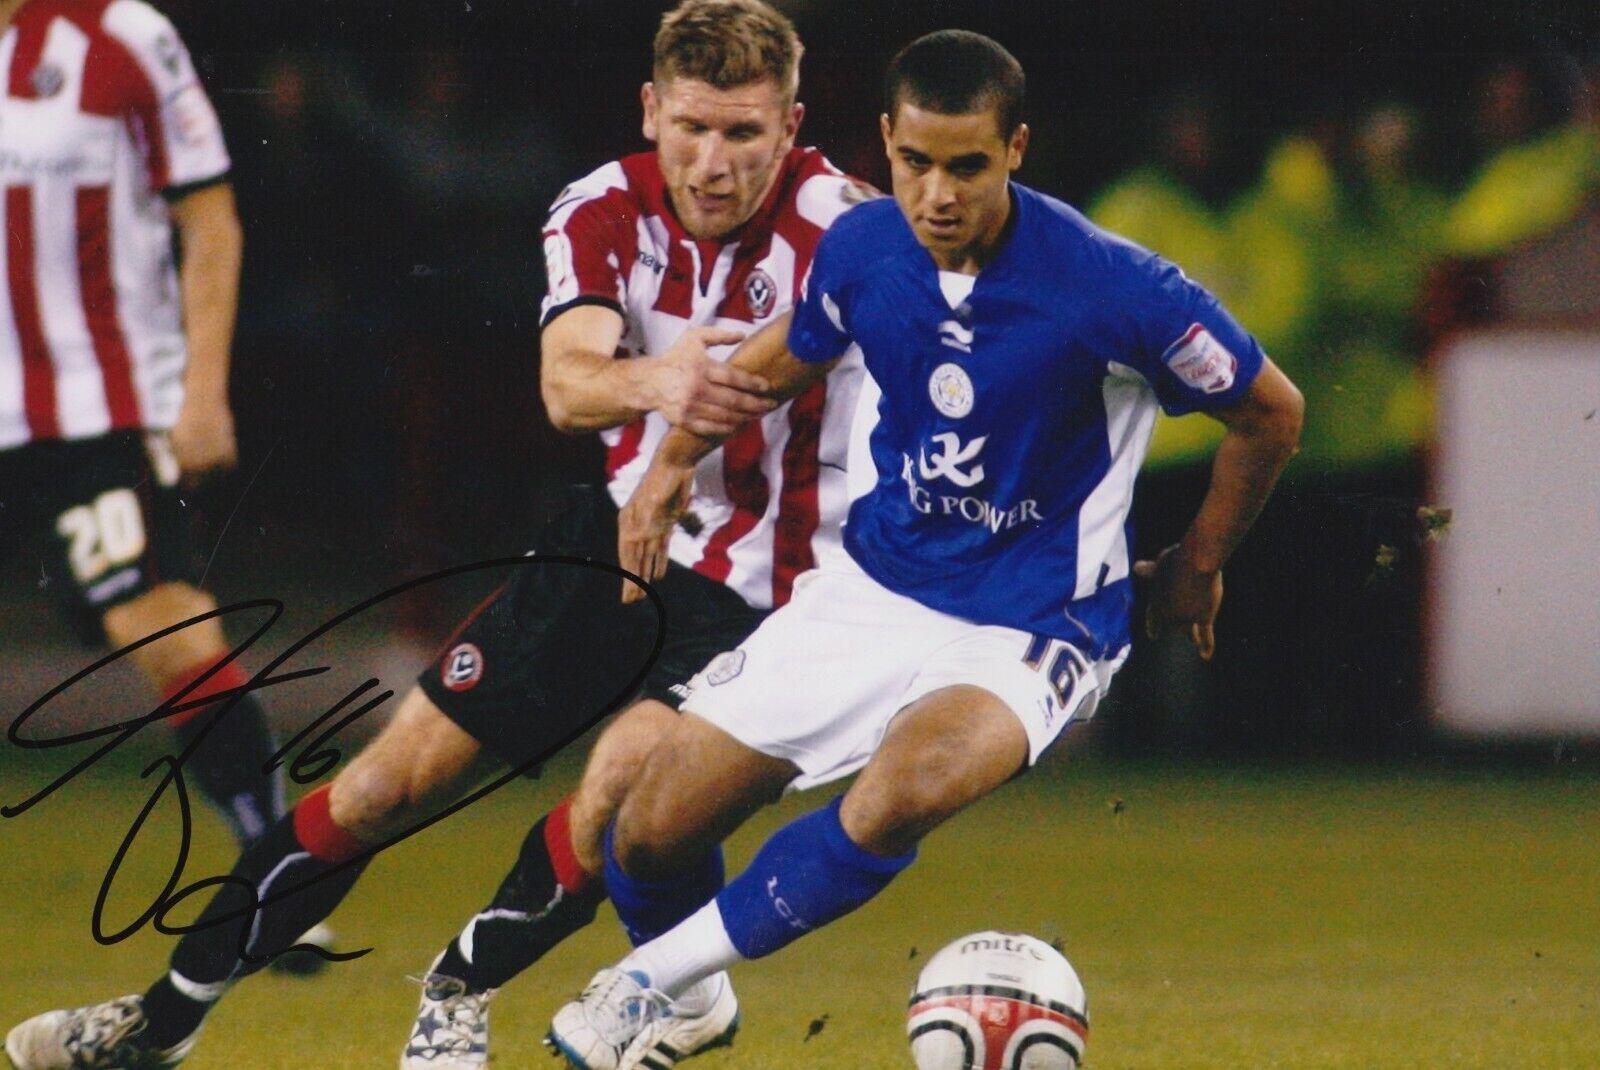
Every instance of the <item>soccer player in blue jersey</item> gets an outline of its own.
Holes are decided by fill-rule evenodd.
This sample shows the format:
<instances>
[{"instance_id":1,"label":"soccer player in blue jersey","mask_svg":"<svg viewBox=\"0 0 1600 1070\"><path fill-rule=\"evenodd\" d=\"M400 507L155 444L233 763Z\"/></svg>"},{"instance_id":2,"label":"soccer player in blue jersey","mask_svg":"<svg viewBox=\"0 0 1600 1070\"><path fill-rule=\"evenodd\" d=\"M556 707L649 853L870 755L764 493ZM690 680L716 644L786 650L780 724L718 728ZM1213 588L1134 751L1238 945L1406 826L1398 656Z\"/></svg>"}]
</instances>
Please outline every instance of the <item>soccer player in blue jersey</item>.
<instances>
[{"instance_id":1,"label":"soccer player in blue jersey","mask_svg":"<svg viewBox=\"0 0 1600 1070\"><path fill-rule=\"evenodd\" d=\"M792 321L754 335L735 360L792 394L857 345L882 397L863 397L849 472L859 491L844 532L851 563L802 575L792 602L695 678L683 717L648 762L607 836L605 884L637 948L556 1015L549 1039L577 1066L593 1070L659 1064L652 1037L666 1026L664 997L744 959L761 957L863 905L910 863L927 832L1030 766L1071 721L1088 719L1129 649L1133 574L1152 581L1147 629L1185 628L1208 658L1222 592L1221 567L1259 512L1298 439L1301 395L1219 303L1169 262L1094 226L1071 207L1010 181L1027 148L1022 68L999 44L973 33L946 30L914 41L890 64L882 125L895 196L852 209L823 238ZM1209 491L1184 539L1153 562L1130 562L1127 522L1133 487L1158 405L1170 413L1205 411L1225 424ZM708 442L674 430L622 517L622 562L651 579L665 567L665 545ZM861 773L842 797L775 832L744 872L724 886L719 841L780 792Z\"/></svg>"}]
</instances>

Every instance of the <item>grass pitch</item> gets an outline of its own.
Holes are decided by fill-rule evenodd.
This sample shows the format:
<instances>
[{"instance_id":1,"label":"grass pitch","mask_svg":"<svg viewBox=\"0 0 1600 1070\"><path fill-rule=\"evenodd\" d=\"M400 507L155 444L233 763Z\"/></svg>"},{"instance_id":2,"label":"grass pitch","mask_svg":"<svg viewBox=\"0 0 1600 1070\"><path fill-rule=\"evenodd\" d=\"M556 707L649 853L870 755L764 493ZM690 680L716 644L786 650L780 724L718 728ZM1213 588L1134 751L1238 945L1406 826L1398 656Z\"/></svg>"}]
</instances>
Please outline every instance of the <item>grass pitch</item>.
<instances>
[{"instance_id":1,"label":"grass pitch","mask_svg":"<svg viewBox=\"0 0 1600 1070\"><path fill-rule=\"evenodd\" d=\"M1539 773L1459 768L1270 771L1117 764L1082 756L1051 761L930 837L917 864L867 908L773 958L736 971L746 1024L736 1046L696 1062L707 1070L910 1070L902 1029L905 999L920 964L945 941L990 926L1059 938L1088 988L1092 1024L1086 1065L1093 1070L1180 1068L1592 1068L1600 1065L1600 852L1595 849L1596 776L1571 767ZM375 949L311 982L260 975L241 984L216 1012L186 1069L393 1067L415 1009L416 989L405 981L494 889L530 821L572 783L573 761L565 757L539 782L521 782L380 857L333 920L345 945ZM0 994L0 1029L38 1011L141 990L164 965L169 940L148 930L108 948L91 940L88 920L104 869L144 799L135 759L118 757L30 813L0 823L0 942L8 969ZM494 1066L555 1066L538 1043L553 1008L625 946L608 910L600 921L505 990L493 1006ZM112 925L129 921L163 884L174 842L167 819L129 865L107 912ZM227 871L230 848L220 822L200 813L188 879ZM730 869L741 865L771 828L827 796L794 798L757 819L729 845ZM43 783L39 769L10 753L0 758L0 800L10 804Z\"/></svg>"}]
</instances>

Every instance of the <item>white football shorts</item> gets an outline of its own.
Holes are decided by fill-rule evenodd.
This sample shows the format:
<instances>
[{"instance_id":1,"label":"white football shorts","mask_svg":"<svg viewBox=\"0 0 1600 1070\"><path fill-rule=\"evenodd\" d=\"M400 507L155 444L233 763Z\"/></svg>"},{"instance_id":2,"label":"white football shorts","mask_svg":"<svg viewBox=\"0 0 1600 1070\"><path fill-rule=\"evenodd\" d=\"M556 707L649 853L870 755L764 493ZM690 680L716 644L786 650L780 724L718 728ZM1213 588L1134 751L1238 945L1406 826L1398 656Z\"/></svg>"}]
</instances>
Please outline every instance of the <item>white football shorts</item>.
<instances>
[{"instance_id":1,"label":"white football shorts","mask_svg":"<svg viewBox=\"0 0 1600 1070\"><path fill-rule=\"evenodd\" d=\"M931 609L883 587L852 563L807 572L797 579L792 600L765 620L736 650L723 653L692 678L682 709L700 716L760 753L792 761L802 773L789 787L798 791L848 776L862 768L881 743L893 716L920 697L951 685L973 685L995 694L1012 710L1027 732L1030 766L1069 723L1090 719L1127 653L1093 663L1072 644L1001 626L981 625Z\"/></svg>"}]
</instances>

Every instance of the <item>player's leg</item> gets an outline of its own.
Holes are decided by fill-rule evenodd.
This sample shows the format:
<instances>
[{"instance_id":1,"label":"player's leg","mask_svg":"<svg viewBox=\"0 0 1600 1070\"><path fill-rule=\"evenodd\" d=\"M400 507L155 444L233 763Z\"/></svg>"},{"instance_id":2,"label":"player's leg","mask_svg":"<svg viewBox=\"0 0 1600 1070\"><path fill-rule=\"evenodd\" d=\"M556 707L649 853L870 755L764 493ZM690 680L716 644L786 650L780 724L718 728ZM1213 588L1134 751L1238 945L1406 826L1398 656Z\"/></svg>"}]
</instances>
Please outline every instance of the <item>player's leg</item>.
<instances>
[{"instance_id":1,"label":"player's leg","mask_svg":"<svg viewBox=\"0 0 1600 1070\"><path fill-rule=\"evenodd\" d=\"M716 655L736 647L766 617L725 586L674 564L655 587L674 621L643 684L642 697L605 729L589 756L577 790L537 821L496 893L434 959L424 979L424 995L401 1065L432 1070L480 1065L487 1048L487 999L493 992L591 920L605 892L600 840L631 784L638 780L650 751L677 723L676 709L692 676ZM615 597L613 575L592 570L587 575L568 571L522 581L535 590L518 605L517 622L529 639L517 645L515 659L525 677L523 705L495 719L515 723L550 703L577 710L602 707L625 675L624 663L647 650L658 628L654 610L646 605L622 606ZM540 534L541 545L549 552L605 559L615 552L614 508L604 501L597 510L582 502ZM696 1050L724 1036L738 1009L730 987L719 982L685 994L673 1011L681 1029L675 1040L683 1050Z\"/></svg>"},{"instance_id":2,"label":"player's leg","mask_svg":"<svg viewBox=\"0 0 1600 1070\"><path fill-rule=\"evenodd\" d=\"M590 755L578 789L537 821L521 846L516 861L493 897L437 955L422 980L423 994L412 1031L401 1057L401 1070L476 1070L488 1063L489 1003L497 989L542 958L547 952L591 922L605 897L599 856L601 833L614 815L628 784L638 776L651 747L666 734L678 717L672 706L646 699L630 707L603 732ZM684 1042L685 1049L701 1049L722 1036L728 1022L701 1023L697 1020L716 1008L713 1000L697 999L692 991L679 1010L685 1028L695 1033ZM737 1014L737 1002L723 1017L731 1021Z\"/></svg>"},{"instance_id":3,"label":"player's leg","mask_svg":"<svg viewBox=\"0 0 1600 1070\"><path fill-rule=\"evenodd\" d=\"M122 649L152 634L215 609L215 600L185 580L189 567L189 519L178 493L178 466L163 435L126 430L80 441L39 443L29 448L36 494L48 501L49 555L40 565L61 594L71 620L85 639ZM231 701L224 715L218 706L199 706L169 719L185 747L203 733L206 739L186 764L186 771L227 822L243 848L282 814L281 779L263 770L274 749L263 710L255 697L247 694ZM163 699L185 690L185 702L244 685L249 677L238 661L219 666L229 652L221 622L214 619L183 628L134 652L130 658Z\"/></svg>"},{"instance_id":4,"label":"player's leg","mask_svg":"<svg viewBox=\"0 0 1600 1070\"><path fill-rule=\"evenodd\" d=\"M761 807L776 800L800 771L793 762L756 749L694 713L684 713L669 735L652 751L638 782L628 793L606 839L605 880L620 920L635 945L655 938L716 894L724 884L720 843Z\"/></svg>"},{"instance_id":5,"label":"player's leg","mask_svg":"<svg viewBox=\"0 0 1600 1070\"><path fill-rule=\"evenodd\" d=\"M675 726L679 715L674 708L659 700L647 699L634 705L603 732L589 758L578 788L571 798L569 823L571 848L579 865L591 876L599 876L603 869L603 841L605 830L615 818L628 791L637 781L652 750Z\"/></svg>"},{"instance_id":6,"label":"player's leg","mask_svg":"<svg viewBox=\"0 0 1600 1070\"><path fill-rule=\"evenodd\" d=\"M627 962L665 993L742 959L765 956L866 903L914 858L916 846L929 831L1031 765L1070 723L1091 717L1121 661L1091 662L1071 644L1004 628L959 626L947 642L933 643L905 693L906 703L892 714L882 739L854 785L836 802L779 830L717 898L667 935L636 950ZM943 616L919 609L904 615L903 627L938 637ZM893 607L879 607L888 621L895 621Z\"/></svg>"},{"instance_id":7,"label":"player's leg","mask_svg":"<svg viewBox=\"0 0 1600 1070\"><path fill-rule=\"evenodd\" d=\"M520 570L511 590L486 608L448 648L439 673L422 676L422 683L454 717L515 764L518 750L562 725L582 726L616 704L631 674L646 665L641 701L607 727L590 758L578 791L535 822L496 892L432 960L422 979L423 991L414 1025L402 1055L401 1066L439 1070L482 1066L487 1059L489 1000L498 988L591 920L605 895L597 858L599 832L654 741L676 718L674 689L708 658L695 643L719 642L717 630L698 626L713 599L692 597L696 583L712 588L746 614L751 612L737 596L710 581L677 568L657 589L671 609L675 626L651 664L661 622L653 605L621 605L613 572L552 562ZM605 560L615 553L615 507L602 492L579 496L538 533L534 541L541 556ZM730 616L717 601L717 619ZM753 623L729 641L736 643Z\"/></svg>"},{"instance_id":8,"label":"player's leg","mask_svg":"<svg viewBox=\"0 0 1600 1070\"><path fill-rule=\"evenodd\" d=\"M652 748L676 726L678 706L692 676L715 656L738 646L766 617L726 587L674 564L656 587L675 621L645 682L642 697L605 729L591 752L577 790L537 823L495 898L443 953L437 970L467 982L468 990L499 987L584 923L563 911L546 911L547 904L588 897L595 903L604 895L601 839L629 788L639 779ZM596 573L599 587L581 600L552 591L525 608L524 617L564 615L573 621L560 632L603 635L609 648L654 637L654 614L644 606L621 607L604 587L610 574ZM594 706L615 683L617 667L589 658L600 670L587 684L566 654L542 642L527 644L518 654L527 674L565 679L561 698L573 707ZM615 551L612 523L594 523L604 543L590 548L601 556ZM493 966L470 962L469 944L495 945ZM497 939L474 939L486 913L494 915ZM529 679L529 700L555 697L543 680ZM524 927L518 934L506 930L511 924Z\"/></svg>"},{"instance_id":9,"label":"player's leg","mask_svg":"<svg viewBox=\"0 0 1600 1070\"><path fill-rule=\"evenodd\" d=\"M636 785L629 790L605 841L605 883L624 928L636 944L648 941L693 913L722 888L724 873L720 842L754 812L777 798L800 771L791 761L760 752L694 714L684 714L652 753ZM664 1000L660 1028L651 1035L648 1056L654 1066L669 1067L686 1057L730 1041L738 1026L738 1006L726 977L708 969ZM609 1009L596 1021L594 1008L639 995L638 984L616 968L598 973L580 997L557 1012L547 1040L575 1066L609 1070L633 1033L619 1034ZM699 1017L689 1028L680 1020L687 1002Z\"/></svg>"},{"instance_id":10,"label":"player's leg","mask_svg":"<svg viewBox=\"0 0 1600 1070\"><path fill-rule=\"evenodd\" d=\"M411 689L387 726L328 783L310 792L237 862L230 876L236 882L219 890L197 919L203 927L182 937L173 951L169 973L145 993L152 1041L172 1043L193 1032L229 983L258 969L260 963L239 958L242 945L254 960L283 951L302 932L327 918L353 887L366 865L356 857L438 812L491 766L476 740L443 714L420 688ZM252 904L301 885L305 888L251 914Z\"/></svg>"},{"instance_id":11,"label":"player's leg","mask_svg":"<svg viewBox=\"0 0 1600 1070\"><path fill-rule=\"evenodd\" d=\"M918 665L897 701L882 703L881 695L894 674L851 680L848 694L833 696L827 691L839 634L857 639L849 626L810 628L812 697L855 704L865 715L842 714L824 730L782 702L786 679L763 650L766 627L746 645L754 685L732 687L727 694L749 700L763 690L777 697L773 714L738 721L713 693L696 692L689 700L725 726L750 734L782 732L764 745L802 755L803 783L820 783L860 768L849 746L831 746L830 739L866 739L871 758L851 793L775 832L747 869L704 907L658 938L640 946L614 970L603 971L582 999L561 1009L552 1028L552 1041L568 1039L578 1065L605 1070L643 1065L664 1019L652 1010L653 1000L747 958L763 956L863 905L914 859L915 845L929 830L1025 768L1076 717L1089 715L1114 665L1092 666L1070 646L1004 629L977 628L918 607L897 607L874 593L859 604L879 614L879 644L853 643L891 665L902 660L894 645L905 644ZM801 615L787 645L791 651L812 622ZM848 589L837 590L836 620L849 613ZM873 706L883 710L881 742L870 730Z\"/></svg>"},{"instance_id":12,"label":"player's leg","mask_svg":"<svg viewBox=\"0 0 1600 1070\"><path fill-rule=\"evenodd\" d=\"M405 698L391 723L329 784L312 791L240 856L228 878L174 949L168 972L141 996L69 1012L51 1012L23 1022L7 1038L8 1051L20 1070L72 1070L76 1051L85 1056L84 1045L123 1044L127 1055L173 1066L188 1052L206 1016L234 981L260 967L260 959L290 947L297 935L329 915L356 882L365 864L356 857L377 843L433 814L485 768L479 743L437 709L419 688ZM254 904L292 888L303 889L259 910ZM102 1033L112 1019L119 1023L120 1037ZM240 959L242 945L254 961Z\"/></svg>"},{"instance_id":13,"label":"player's leg","mask_svg":"<svg viewBox=\"0 0 1600 1070\"><path fill-rule=\"evenodd\" d=\"M463 991L477 993L499 988L567 937L588 924L605 897L600 853L603 831L616 812L629 785L638 778L649 752L677 721L676 711L659 701L647 700L634 704L605 729L591 751L578 789L537 821L522 844L518 858L493 897L440 953L429 972L462 981Z\"/></svg>"},{"instance_id":14,"label":"player's leg","mask_svg":"<svg viewBox=\"0 0 1600 1070\"><path fill-rule=\"evenodd\" d=\"M912 679L925 638L903 629L866 626L858 596L872 585L863 577L816 574L798 584L794 601L774 614L736 650L717 657L696 678L685 703L691 711L653 753L639 782L627 795L609 841L605 880L619 914L634 941L647 940L701 906L720 887L722 872L715 845L751 812L797 778L823 780L853 772L865 763L882 725L865 717L881 705L892 710ZM549 1040L577 1064L600 1068L614 1065L628 1039L611 1029L615 1015L606 1009L612 983L633 984L624 974L608 969L599 973L580 999L562 1008L553 1022ZM671 1053L652 1046L648 1057L662 1066L677 1061ZM794 657L803 648L810 661Z\"/></svg>"},{"instance_id":15,"label":"player's leg","mask_svg":"<svg viewBox=\"0 0 1600 1070\"><path fill-rule=\"evenodd\" d=\"M186 748L201 733L205 738L184 768L229 826L243 849L281 817L284 805L282 771L264 771L276 748L261 705L252 694L243 694L229 700L225 712L217 705L200 705L165 720ZM213 618L181 629L134 652L130 657L164 700L189 689L180 702L187 703L248 684L249 676L237 660L217 668L230 651L219 619ZM216 609L213 596L180 580L161 584L137 597L105 610L100 622L110 645L119 649L166 628Z\"/></svg>"},{"instance_id":16,"label":"player's leg","mask_svg":"<svg viewBox=\"0 0 1600 1070\"><path fill-rule=\"evenodd\" d=\"M485 1065L488 1049L488 1003L494 991L592 919L605 894L600 856L600 837L632 784L639 780L651 750L676 727L679 718L673 706L689 674L681 666L704 662L706 648L743 638L757 618L746 609L719 613L715 622L696 629L693 613L684 613L686 597L671 597L671 584L664 585L675 617L686 616L690 639L681 632L677 644L669 642L645 692L663 697L639 701L608 727L590 755L578 790L537 822L496 895L436 957L426 977L416 1022L402 1056L402 1070L465 1070ZM672 1007L672 1028L661 1038L665 1048L684 1058L730 1042L738 1024L738 1003L731 984L719 974L681 992ZM689 893L689 906L713 892L721 879L720 856L712 855L714 882ZM729 593L719 587L709 604ZM795 775L792 767L784 768L783 780ZM718 634L732 627L738 634Z\"/></svg>"},{"instance_id":17,"label":"player's leg","mask_svg":"<svg viewBox=\"0 0 1600 1070\"><path fill-rule=\"evenodd\" d=\"M830 804L779 829L762 847L746 870L669 936L637 948L621 966L649 977L649 986L667 993L742 960L762 957L862 906L914 860L917 843L927 832L1011 778L1029 759L1029 739L1021 724L999 697L973 686L956 686L925 695L895 717L882 744L850 790Z\"/></svg>"},{"instance_id":18,"label":"player's leg","mask_svg":"<svg viewBox=\"0 0 1600 1070\"><path fill-rule=\"evenodd\" d=\"M658 1008L660 999L747 959L763 957L857 909L883 890L915 858L915 842L928 830L1008 779L1028 761L1028 736L999 698L975 688L955 687L922 697L898 716L858 782L866 786L780 828L762 846L748 868L699 909L664 934L637 947L614 969L601 972L580 1000L561 1009L552 1025L551 1037L575 1065L590 1070L622 1070L652 1064L658 1032L666 1020ZM848 805L849 829L841 815Z\"/></svg>"}]
</instances>

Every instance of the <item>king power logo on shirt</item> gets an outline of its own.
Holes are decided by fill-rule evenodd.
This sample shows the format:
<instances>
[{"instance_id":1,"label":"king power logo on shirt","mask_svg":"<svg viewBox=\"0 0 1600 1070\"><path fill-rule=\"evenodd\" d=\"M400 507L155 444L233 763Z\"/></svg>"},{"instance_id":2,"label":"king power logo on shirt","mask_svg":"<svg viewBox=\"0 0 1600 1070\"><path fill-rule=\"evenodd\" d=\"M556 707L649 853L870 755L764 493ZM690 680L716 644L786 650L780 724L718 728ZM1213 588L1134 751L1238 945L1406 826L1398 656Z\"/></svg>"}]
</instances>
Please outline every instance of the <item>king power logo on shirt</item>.
<instances>
[{"instance_id":1,"label":"king power logo on shirt","mask_svg":"<svg viewBox=\"0 0 1600 1070\"><path fill-rule=\"evenodd\" d=\"M974 463L987 442L987 436L981 436L963 444L953 431L932 436L938 451L930 457L927 448L919 449L916 459L903 453L902 477L906 483L910 504L921 514L953 517L988 528L996 534L1025 522L1042 520L1035 499L1026 499L1014 506L1003 506L974 495L939 494L936 487L924 486L919 480L928 482L943 481L963 490L972 488L983 481L986 475L983 463Z\"/></svg>"},{"instance_id":2,"label":"king power logo on shirt","mask_svg":"<svg viewBox=\"0 0 1600 1070\"><path fill-rule=\"evenodd\" d=\"M939 445L941 452L935 455L930 463L925 449L919 451L919 473L924 480L946 478L961 488L970 488L983 480L985 475L982 463L973 465L970 470L964 470L959 466L975 459L987 441L987 436L979 436L963 446L957 433L947 432L933 436L933 441Z\"/></svg>"}]
</instances>

